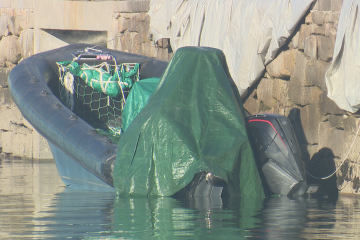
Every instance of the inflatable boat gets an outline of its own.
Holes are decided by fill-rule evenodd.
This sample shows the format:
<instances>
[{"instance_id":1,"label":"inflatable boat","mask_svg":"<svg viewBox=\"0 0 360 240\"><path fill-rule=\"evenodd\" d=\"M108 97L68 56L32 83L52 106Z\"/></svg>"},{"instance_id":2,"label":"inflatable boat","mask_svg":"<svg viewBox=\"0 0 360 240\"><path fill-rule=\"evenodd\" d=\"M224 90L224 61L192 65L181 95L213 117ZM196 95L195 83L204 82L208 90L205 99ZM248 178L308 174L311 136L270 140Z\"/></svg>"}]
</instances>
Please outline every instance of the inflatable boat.
<instances>
[{"instance_id":1,"label":"inflatable boat","mask_svg":"<svg viewBox=\"0 0 360 240\"><path fill-rule=\"evenodd\" d=\"M59 68L56 62L67 61L73 59L73 54L80 50L84 50L89 45L77 44L34 55L20 62L11 72L9 76L9 87L14 101L24 116L34 127L39 133L47 139L58 169L60 176L66 185L79 188L84 188L105 191L114 191L112 173L117 151L117 145L110 140L107 136L99 134L95 128L81 118L67 107L61 100L61 91L59 87ZM141 64L141 73L145 78L147 74L153 77L160 77L167 65L167 62L160 61L142 56L130 54L118 51L116 57L131 63L136 62ZM91 54L85 54L81 61L92 61L103 62L103 60L92 59Z\"/></svg>"},{"instance_id":2,"label":"inflatable boat","mask_svg":"<svg viewBox=\"0 0 360 240\"><path fill-rule=\"evenodd\" d=\"M120 194L143 195L219 197L226 194L262 195L264 188L266 193L293 196L303 195L307 189L304 168L295 136L287 118L276 115L256 115L245 118L243 105L231 88L225 57L219 49L189 47L178 50L170 63L143 56L106 49L91 49L89 45L75 44L32 56L20 62L9 74L9 86L14 101L24 116L49 143L60 176L67 186L103 191L115 191ZM145 83L140 93L134 94L136 82ZM141 98L139 102L128 104L132 98Z\"/></svg>"}]
</instances>

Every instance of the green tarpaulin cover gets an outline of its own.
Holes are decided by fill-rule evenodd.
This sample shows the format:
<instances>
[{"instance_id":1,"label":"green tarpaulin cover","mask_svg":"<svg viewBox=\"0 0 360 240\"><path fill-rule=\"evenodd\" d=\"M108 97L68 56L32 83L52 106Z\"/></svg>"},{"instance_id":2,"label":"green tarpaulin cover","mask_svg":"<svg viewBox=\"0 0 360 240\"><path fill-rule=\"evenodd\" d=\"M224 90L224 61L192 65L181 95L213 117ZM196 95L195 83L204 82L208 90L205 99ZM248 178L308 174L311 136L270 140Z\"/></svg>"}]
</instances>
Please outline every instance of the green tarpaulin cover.
<instances>
[{"instance_id":1,"label":"green tarpaulin cover","mask_svg":"<svg viewBox=\"0 0 360 240\"><path fill-rule=\"evenodd\" d=\"M123 109L122 114L122 127L124 133L132 121L139 113L143 109L147 103L149 98L158 86L160 79L158 78L147 78L149 79L144 79L140 81L136 81L133 86L127 98L126 103Z\"/></svg>"},{"instance_id":2,"label":"green tarpaulin cover","mask_svg":"<svg viewBox=\"0 0 360 240\"><path fill-rule=\"evenodd\" d=\"M221 50L201 47L186 47L180 49L176 52L164 73L156 90L151 96L147 104L131 123L119 141L117 158L113 175L116 192L121 195L144 196L152 195L165 196L171 196L191 182L195 174L202 171L209 171L226 181L231 195L238 195L258 197L264 196L263 189L245 127L242 104L238 102L231 87L225 57Z\"/></svg>"}]
</instances>

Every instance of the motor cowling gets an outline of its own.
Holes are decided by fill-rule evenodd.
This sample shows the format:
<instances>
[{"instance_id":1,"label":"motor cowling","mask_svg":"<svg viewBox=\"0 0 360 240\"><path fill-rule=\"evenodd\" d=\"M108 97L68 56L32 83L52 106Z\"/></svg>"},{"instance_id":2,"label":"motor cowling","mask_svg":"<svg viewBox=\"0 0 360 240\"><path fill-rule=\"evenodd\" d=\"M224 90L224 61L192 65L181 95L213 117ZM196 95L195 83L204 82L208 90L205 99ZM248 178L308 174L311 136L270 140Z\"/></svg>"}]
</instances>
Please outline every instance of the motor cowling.
<instances>
[{"instance_id":1,"label":"motor cowling","mask_svg":"<svg viewBox=\"0 0 360 240\"><path fill-rule=\"evenodd\" d=\"M274 114L260 114L256 115L252 115L246 118L248 129L250 139L257 164L267 194L278 194L293 197L303 195L307 190L305 166L301 156L300 149L293 129L290 120L285 116Z\"/></svg>"}]
</instances>

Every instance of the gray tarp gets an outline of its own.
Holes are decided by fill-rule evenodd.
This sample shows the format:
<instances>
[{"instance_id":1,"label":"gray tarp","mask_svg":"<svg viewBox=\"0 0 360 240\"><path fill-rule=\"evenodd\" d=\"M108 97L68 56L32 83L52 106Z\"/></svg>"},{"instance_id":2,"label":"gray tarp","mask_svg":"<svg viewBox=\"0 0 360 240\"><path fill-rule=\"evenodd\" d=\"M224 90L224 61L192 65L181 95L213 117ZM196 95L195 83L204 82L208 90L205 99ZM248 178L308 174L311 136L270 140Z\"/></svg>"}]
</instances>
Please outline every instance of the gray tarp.
<instances>
[{"instance_id":1,"label":"gray tarp","mask_svg":"<svg viewBox=\"0 0 360 240\"><path fill-rule=\"evenodd\" d=\"M149 14L151 18L150 26L156 41L161 38L170 38L171 47L175 50L184 46L206 46L221 49L225 54L231 75L241 95L252 85L252 83L260 77L268 63L273 60L279 48L284 44L308 9L314 0L181 0L151 0Z\"/></svg>"},{"instance_id":2,"label":"gray tarp","mask_svg":"<svg viewBox=\"0 0 360 240\"><path fill-rule=\"evenodd\" d=\"M343 2L339 20L335 45L334 49L333 60L331 65L325 76L328 93L328 97L334 101L340 108L355 113L360 107L360 27L360 13L359 15L360 0L344 0Z\"/></svg>"}]
</instances>

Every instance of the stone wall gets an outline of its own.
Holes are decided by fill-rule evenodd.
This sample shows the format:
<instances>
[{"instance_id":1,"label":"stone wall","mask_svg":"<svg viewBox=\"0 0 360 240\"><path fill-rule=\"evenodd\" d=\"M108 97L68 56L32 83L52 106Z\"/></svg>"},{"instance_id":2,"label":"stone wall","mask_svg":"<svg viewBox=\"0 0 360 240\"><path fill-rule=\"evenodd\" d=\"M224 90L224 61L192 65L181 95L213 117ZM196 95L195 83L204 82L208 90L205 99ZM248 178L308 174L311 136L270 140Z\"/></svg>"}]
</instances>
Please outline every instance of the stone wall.
<instances>
[{"instance_id":1,"label":"stone wall","mask_svg":"<svg viewBox=\"0 0 360 240\"><path fill-rule=\"evenodd\" d=\"M252 88L244 102L245 107L252 115L261 112L281 114L290 117L302 151L302 155L309 173L317 177L324 177L334 172L339 165L344 162L335 175L326 180L318 180L308 175L308 181L314 183L322 183L325 187L324 191L333 192L338 188L343 193L358 193L360 185L359 174L360 138L356 136L359 124L360 113L352 114L338 108L334 102L327 98L327 91L325 83L325 73L330 65L333 53L342 0L318 0L312 7L295 32L273 61L268 65L262 79Z\"/></svg>"},{"instance_id":2,"label":"stone wall","mask_svg":"<svg viewBox=\"0 0 360 240\"><path fill-rule=\"evenodd\" d=\"M123 1L119 2L109 1L101 1L92 9L93 3L85 1L57 1L47 2L45 10L41 0L35 2L27 0L5 0L0 2L0 129L0 151L2 156L17 158L29 158L44 159L53 158L46 140L24 119L12 100L7 82L8 75L12 68L22 60L38 52L48 50L68 44L62 40L50 35L47 30L60 30L83 31L92 30L108 32L108 41L104 45L110 48L159 58L167 61L173 55L167 39L162 40L155 44L152 41L149 29L149 18L147 14L149 7L149 1ZM58 14L58 9L68 9L88 12L88 19L81 23L67 24L63 18L67 18L70 13ZM93 19L93 11L105 14L107 18L95 26L90 24ZM45 20L49 19L49 14L54 22ZM73 15L80 14L74 11Z\"/></svg>"},{"instance_id":3,"label":"stone wall","mask_svg":"<svg viewBox=\"0 0 360 240\"><path fill-rule=\"evenodd\" d=\"M8 75L12 68L22 59L34 54L32 48L28 46L33 45L33 39L29 33L32 31L32 11L28 9L19 9L1 8L0 11L0 117L0 143L1 155L8 157L39 158L53 158L45 139L41 137L27 121L23 117L12 100L7 82Z\"/></svg>"}]
</instances>

